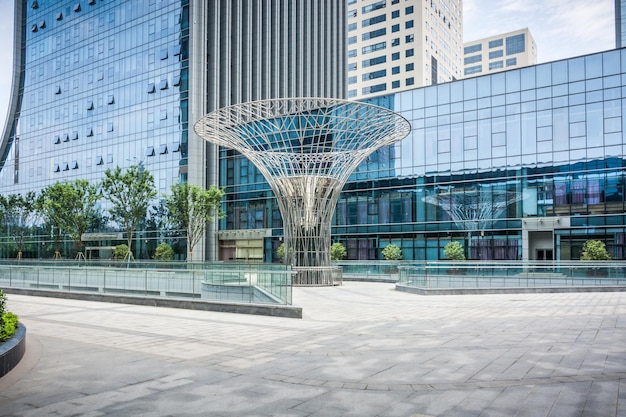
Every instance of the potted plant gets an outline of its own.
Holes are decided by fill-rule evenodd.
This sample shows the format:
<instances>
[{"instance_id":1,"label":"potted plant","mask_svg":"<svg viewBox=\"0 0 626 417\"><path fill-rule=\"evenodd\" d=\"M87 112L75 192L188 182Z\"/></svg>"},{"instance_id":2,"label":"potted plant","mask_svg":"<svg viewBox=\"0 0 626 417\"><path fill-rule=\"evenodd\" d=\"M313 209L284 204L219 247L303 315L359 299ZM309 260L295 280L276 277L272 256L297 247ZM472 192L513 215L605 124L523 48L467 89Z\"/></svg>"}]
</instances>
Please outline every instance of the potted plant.
<instances>
[{"instance_id":1,"label":"potted plant","mask_svg":"<svg viewBox=\"0 0 626 417\"><path fill-rule=\"evenodd\" d=\"M460 242L454 241L450 241L444 248L444 257L451 261L465 261L466 259L463 246ZM449 274L458 275L464 273L464 269L460 268L451 268L446 271Z\"/></svg>"},{"instance_id":2,"label":"potted plant","mask_svg":"<svg viewBox=\"0 0 626 417\"><path fill-rule=\"evenodd\" d=\"M583 261L600 261L611 260L611 257L607 251L605 243L599 240L594 239L590 239L585 242L582 249L582 254L580 259ZM587 270L587 276L607 276L609 272L605 269L601 269L596 267Z\"/></svg>"},{"instance_id":3,"label":"potted plant","mask_svg":"<svg viewBox=\"0 0 626 417\"><path fill-rule=\"evenodd\" d=\"M402 259L402 251L397 245L393 244L389 244L382 250L382 254L385 260L390 261L397 261ZM392 274L396 274L398 271L397 267L397 263L393 263L395 264L389 266L382 271L385 273Z\"/></svg>"},{"instance_id":4,"label":"potted plant","mask_svg":"<svg viewBox=\"0 0 626 417\"><path fill-rule=\"evenodd\" d=\"M332 260L336 261L345 259L347 255L347 251L345 247L342 243L337 242L337 243L332 244L330 250L330 254L331 260Z\"/></svg>"}]
</instances>

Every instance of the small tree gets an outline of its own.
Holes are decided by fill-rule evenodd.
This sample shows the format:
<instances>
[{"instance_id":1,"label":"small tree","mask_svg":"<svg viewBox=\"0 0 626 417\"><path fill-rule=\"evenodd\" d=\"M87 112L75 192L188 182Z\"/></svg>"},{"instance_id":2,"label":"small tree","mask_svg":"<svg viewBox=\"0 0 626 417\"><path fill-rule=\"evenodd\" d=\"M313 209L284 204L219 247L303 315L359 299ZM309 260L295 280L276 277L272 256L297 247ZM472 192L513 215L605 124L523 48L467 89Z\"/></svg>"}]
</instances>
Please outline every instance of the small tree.
<instances>
[{"instance_id":1,"label":"small tree","mask_svg":"<svg viewBox=\"0 0 626 417\"><path fill-rule=\"evenodd\" d=\"M446 259L454 261L463 261L467 259L464 254L464 250L462 244L456 241L450 241L444 248L444 255Z\"/></svg>"},{"instance_id":2,"label":"small tree","mask_svg":"<svg viewBox=\"0 0 626 417\"><path fill-rule=\"evenodd\" d=\"M154 260L170 261L174 259L174 251L171 246L167 243L165 242L161 242L157 247L155 251L155 255L153 257Z\"/></svg>"},{"instance_id":3,"label":"small tree","mask_svg":"<svg viewBox=\"0 0 626 417\"><path fill-rule=\"evenodd\" d=\"M125 244L121 244L116 246L115 247L112 254L113 259L117 260L121 260L125 259L129 252L128 246Z\"/></svg>"},{"instance_id":4,"label":"small tree","mask_svg":"<svg viewBox=\"0 0 626 417\"><path fill-rule=\"evenodd\" d=\"M63 229L69 234L73 241L77 243L79 252L83 249L82 235L97 221L100 214L96 204L99 198L97 188L84 179L79 179L72 182L58 182L44 189L38 206L41 213L55 229L54 239L56 252L60 250L60 233Z\"/></svg>"},{"instance_id":5,"label":"small tree","mask_svg":"<svg viewBox=\"0 0 626 417\"><path fill-rule=\"evenodd\" d=\"M330 250L330 254L331 260L340 260L344 259L347 255L347 251L345 247L342 243L337 242L333 244L332 243Z\"/></svg>"},{"instance_id":6,"label":"small tree","mask_svg":"<svg viewBox=\"0 0 626 417\"><path fill-rule=\"evenodd\" d=\"M595 240L587 240L583 246L581 260L595 261L604 260L610 260L611 258L606 248L605 243L599 240Z\"/></svg>"},{"instance_id":7,"label":"small tree","mask_svg":"<svg viewBox=\"0 0 626 417\"><path fill-rule=\"evenodd\" d=\"M385 260L398 260L402 259L402 251L397 245L393 244L389 244L382 250L382 254Z\"/></svg>"},{"instance_id":8,"label":"small tree","mask_svg":"<svg viewBox=\"0 0 626 417\"><path fill-rule=\"evenodd\" d=\"M18 252L18 257L21 257L24 244L24 239L27 229L31 226L35 219L37 214L37 207L39 206L38 197L35 192L29 191L25 195L17 194L13 194L6 196L0 194L0 208L2 212L2 216L10 228L12 228L12 234L16 241Z\"/></svg>"},{"instance_id":9,"label":"small tree","mask_svg":"<svg viewBox=\"0 0 626 417\"><path fill-rule=\"evenodd\" d=\"M172 221L177 227L186 231L188 255L187 260L193 260L193 248L200 240L204 235L208 223L212 222L216 218L221 218L225 215L221 208L221 201L224 194L224 191L213 185L208 189L186 183L180 183L171 186L172 194L166 197L165 203Z\"/></svg>"},{"instance_id":10,"label":"small tree","mask_svg":"<svg viewBox=\"0 0 626 417\"><path fill-rule=\"evenodd\" d=\"M132 258L132 244L133 234L140 222L145 219L150 202L156 195L153 176L141 165L133 165L124 172L119 166L114 170L107 169L105 172L105 177L102 182L102 188L104 197L110 201L112 206L109 210L112 220L118 223L127 234L127 247L128 251L127 256Z\"/></svg>"},{"instance_id":11,"label":"small tree","mask_svg":"<svg viewBox=\"0 0 626 417\"><path fill-rule=\"evenodd\" d=\"M277 255L280 261L283 262L285 258L285 248L284 243L281 243L277 249Z\"/></svg>"}]
</instances>

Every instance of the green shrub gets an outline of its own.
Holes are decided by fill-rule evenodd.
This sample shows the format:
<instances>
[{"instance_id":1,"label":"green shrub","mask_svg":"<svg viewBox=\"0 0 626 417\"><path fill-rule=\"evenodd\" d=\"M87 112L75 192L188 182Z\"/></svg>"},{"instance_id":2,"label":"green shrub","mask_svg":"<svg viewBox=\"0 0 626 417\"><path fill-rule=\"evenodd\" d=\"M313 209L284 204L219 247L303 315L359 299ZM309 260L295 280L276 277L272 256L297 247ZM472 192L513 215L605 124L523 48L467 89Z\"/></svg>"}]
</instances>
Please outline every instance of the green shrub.
<instances>
[{"instance_id":1,"label":"green shrub","mask_svg":"<svg viewBox=\"0 0 626 417\"><path fill-rule=\"evenodd\" d=\"M398 260L402 259L402 251L397 245L393 244L389 244L382 250L382 254L385 260Z\"/></svg>"},{"instance_id":2,"label":"green shrub","mask_svg":"<svg viewBox=\"0 0 626 417\"><path fill-rule=\"evenodd\" d=\"M446 259L454 261L463 261L467 259L464 254L464 250L462 244L456 241L450 241L444 248L444 255Z\"/></svg>"},{"instance_id":3,"label":"green shrub","mask_svg":"<svg viewBox=\"0 0 626 417\"><path fill-rule=\"evenodd\" d=\"M0 319L0 343L9 339L14 335L18 325L18 316L10 312L5 312Z\"/></svg>"},{"instance_id":4,"label":"green shrub","mask_svg":"<svg viewBox=\"0 0 626 417\"><path fill-rule=\"evenodd\" d=\"M114 260L123 260L127 256L129 252L129 247L125 244L121 244L116 246L114 250L112 255Z\"/></svg>"},{"instance_id":5,"label":"green shrub","mask_svg":"<svg viewBox=\"0 0 626 417\"><path fill-rule=\"evenodd\" d=\"M153 257L154 260L170 261L174 259L174 251L171 246L167 243L165 242L161 242L157 247L155 251L155 255Z\"/></svg>"},{"instance_id":6,"label":"green shrub","mask_svg":"<svg viewBox=\"0 0 626 417\"><path fill-rule=\"evenodd\" d=\"M277 249L277 255L280 261L283 262L285 257L285 250L284 243L281 243L279 247Z\"/></svg>"},{"instance_id":7,"label":"green shrub","mask_svg":"<svg viewBox=\"0 0 626 417\"><path fill-rule=\"evenodd\" d=\"M347 251L345 247L342 243L337 242L337 243L332 244L331 248L330 249L330 254L331 260L340 260L344 259L347 255Z\"/></svg>"},{"instance_id":8,"label":"green shrub","mask_svg":"<svg viewBox=\"0 0 626 417\"><path fill-rule=\"evenodd\" d=\"M581 260L589 260L593 261L606 260L612 259L606 249L605 243L599 240L591 240L587 240L583 246Z\"/></svg>"},{"instance_id":9,"label":"green shrub","mask_svg":"<svg viewBox=\"0 0 626 417\"><path fill-rule=\"evenodd\" d=\"M0 317L5 313L6 303L6 296L2 289L0 289Z\"/></svg>"}]
</instances>

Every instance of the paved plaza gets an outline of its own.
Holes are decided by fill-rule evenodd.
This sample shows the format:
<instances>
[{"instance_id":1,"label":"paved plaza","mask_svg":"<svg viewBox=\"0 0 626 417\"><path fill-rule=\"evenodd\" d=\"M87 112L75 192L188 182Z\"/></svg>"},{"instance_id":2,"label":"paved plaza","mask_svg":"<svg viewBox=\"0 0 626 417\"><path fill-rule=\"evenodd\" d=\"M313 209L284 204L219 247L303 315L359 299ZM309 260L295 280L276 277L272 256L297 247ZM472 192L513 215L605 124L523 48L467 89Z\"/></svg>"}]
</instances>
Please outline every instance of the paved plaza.
<instances>
[{"instance_id":1,"label":"paved plaza","mask_svg":"<svg viewBox=\"0 0 626 417\"><path fill-rule=\"evenodd\" d=\"M559 416L626 416L626 292L592 293L421 296L395 291L393 284L346 282L342 287L294 288L294 303L303 307L303 319L283 318L9 295L8 306L28 328L27 353L17 368L0 380L0 416L399 416Z\"/></svg>"}]
</instances>

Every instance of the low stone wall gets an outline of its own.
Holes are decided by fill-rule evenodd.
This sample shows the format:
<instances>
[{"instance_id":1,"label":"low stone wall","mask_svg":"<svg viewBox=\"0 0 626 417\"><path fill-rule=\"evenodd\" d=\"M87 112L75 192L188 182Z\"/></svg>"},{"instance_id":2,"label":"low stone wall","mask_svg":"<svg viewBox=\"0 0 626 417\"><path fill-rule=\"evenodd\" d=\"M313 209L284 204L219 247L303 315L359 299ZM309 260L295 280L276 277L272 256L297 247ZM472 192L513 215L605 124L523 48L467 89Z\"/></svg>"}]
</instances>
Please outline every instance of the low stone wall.
<instances>
[{"instance_id":1,"label":"low stone wall","mask_svg":"<svg viewBox=\"0 0 626 417\"><path fill-rule=\"evenodd\" d=\"M19 323L17 330L13 337L4 343L0 343L0 377L5 375L13 369L20 361L25 353L26 343L25 344L26 328L22 323Z\"/></svg>"}]
</instances>

